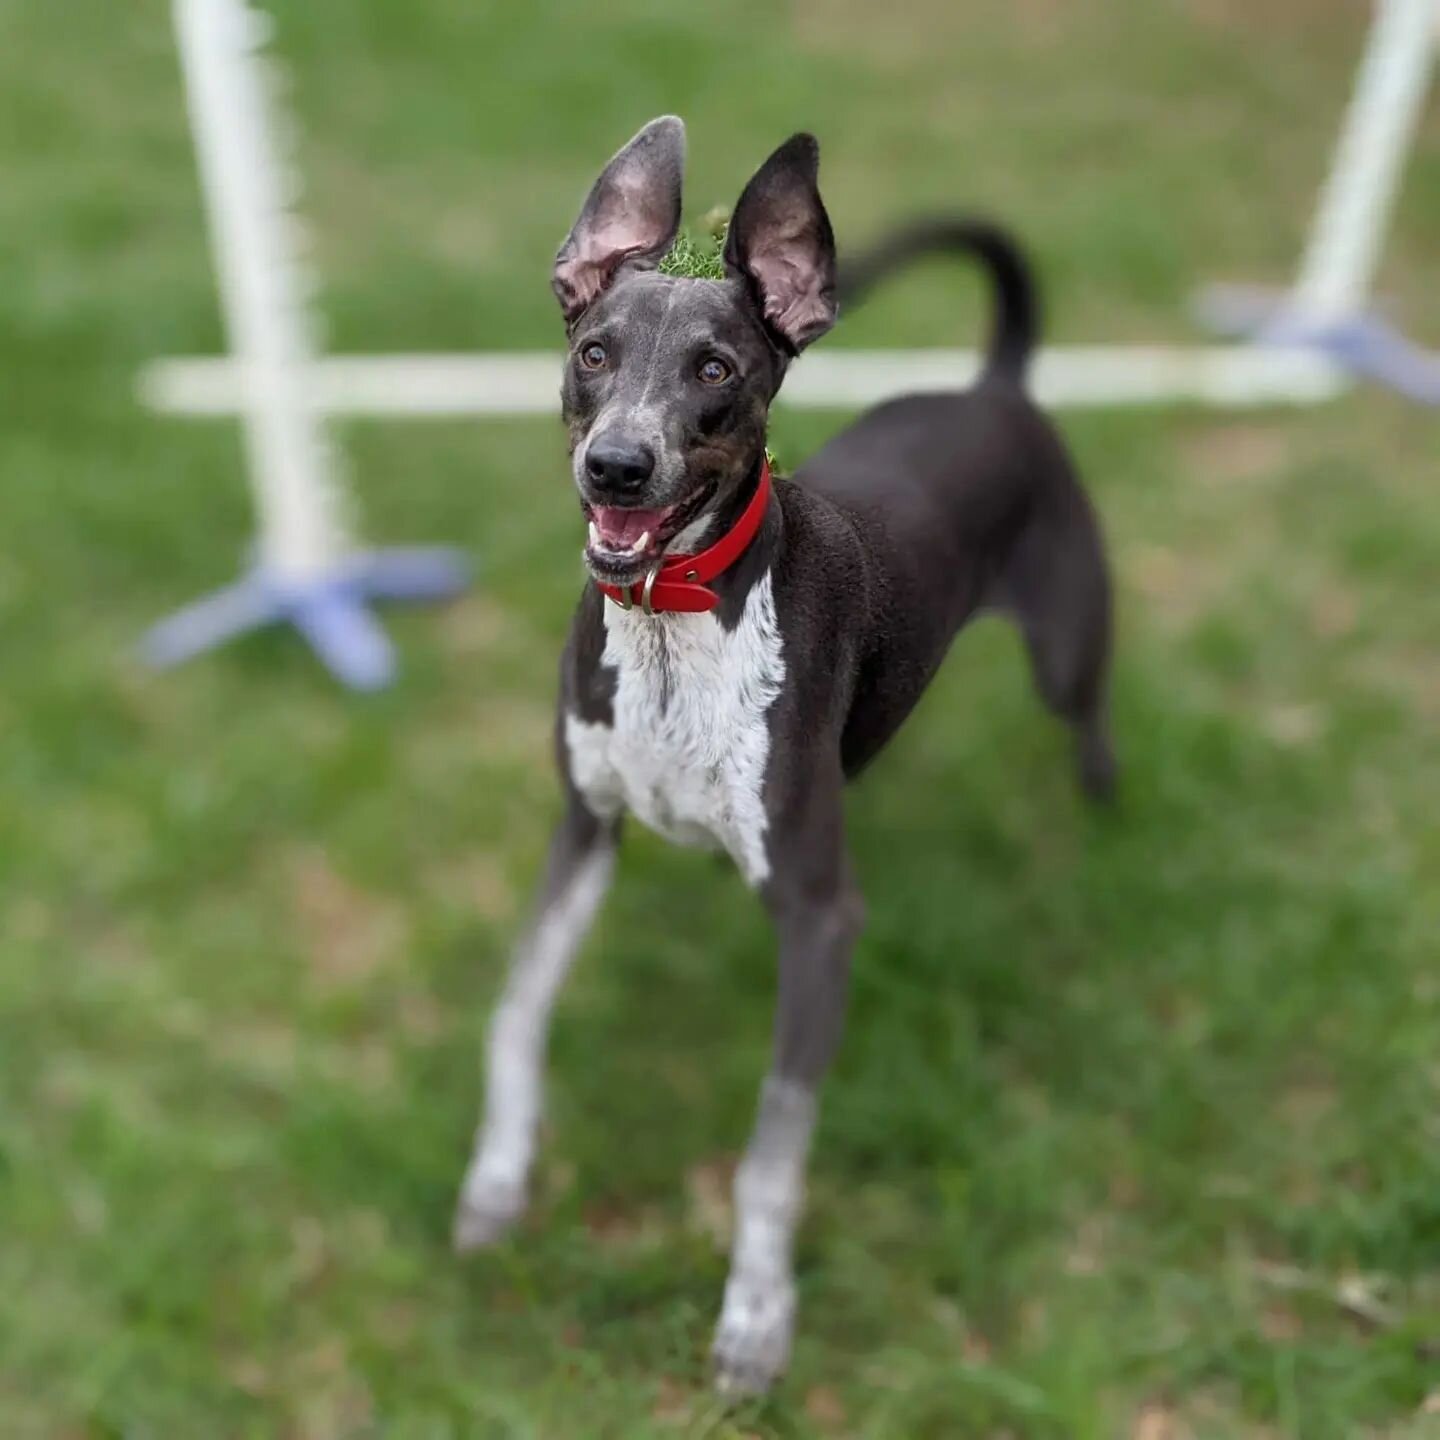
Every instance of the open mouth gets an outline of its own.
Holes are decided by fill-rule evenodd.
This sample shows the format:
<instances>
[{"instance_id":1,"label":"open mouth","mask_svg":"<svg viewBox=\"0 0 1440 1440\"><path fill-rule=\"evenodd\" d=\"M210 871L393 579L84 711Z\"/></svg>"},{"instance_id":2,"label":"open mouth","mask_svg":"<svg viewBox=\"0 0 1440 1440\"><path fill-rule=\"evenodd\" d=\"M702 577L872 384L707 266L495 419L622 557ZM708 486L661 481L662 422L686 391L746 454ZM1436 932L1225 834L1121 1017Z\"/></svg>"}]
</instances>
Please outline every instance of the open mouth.
<instances>
[{"instance_id":1,"label":"open mouth","mask_svg":"<svg viewBox=\"0 0 1440 1440\"><path fill-rule=\"evenodd\" d=\"M705 486L679 504L657 508L605 506L581 502L589 527L585 561L593 574L609 583L634 583L658 562L667 543L697 515L713 492L713 486Z\"/></svg>"}]
</instances>

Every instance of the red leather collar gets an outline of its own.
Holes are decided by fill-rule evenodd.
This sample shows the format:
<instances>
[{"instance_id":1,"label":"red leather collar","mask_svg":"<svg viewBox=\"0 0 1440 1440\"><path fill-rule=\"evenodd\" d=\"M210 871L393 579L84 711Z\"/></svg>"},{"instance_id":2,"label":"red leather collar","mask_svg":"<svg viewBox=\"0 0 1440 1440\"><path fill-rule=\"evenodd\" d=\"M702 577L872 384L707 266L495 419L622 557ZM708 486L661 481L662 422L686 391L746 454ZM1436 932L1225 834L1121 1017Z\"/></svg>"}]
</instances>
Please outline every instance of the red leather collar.
<instances>
[{"instance_id":1,"label":"red leather collar","mask_svg":"<svg viewBox=\"0 0 1440 1440\"><path fill-rule=\"evenodd\" d=\"M755 537L767 511L772 489L768 457L762 458L760 477L755 493L731 529L721 539L695 556L669 555L641 581L627 588L601 583L598 587L613 601L626 609L638 606L647 614L708 612L718 604L718 595L707 585L737 561Z\"/></svg>"}]
</instances>

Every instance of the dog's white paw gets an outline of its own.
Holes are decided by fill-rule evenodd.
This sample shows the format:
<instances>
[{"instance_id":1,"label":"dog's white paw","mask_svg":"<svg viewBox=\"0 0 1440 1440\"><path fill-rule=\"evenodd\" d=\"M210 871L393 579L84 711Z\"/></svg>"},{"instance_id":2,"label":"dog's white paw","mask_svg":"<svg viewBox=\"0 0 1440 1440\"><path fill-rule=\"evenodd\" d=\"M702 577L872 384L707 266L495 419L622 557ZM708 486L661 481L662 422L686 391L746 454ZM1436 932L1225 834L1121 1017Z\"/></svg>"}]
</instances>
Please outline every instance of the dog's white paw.
<instances>
[{"instance_id":1,"label":"dog's white paw","mask_svg":"<svg viewBox=\"0 0 1440 1440\"><path fill-rule=\"evenodd\" d=\"M463 1254L492 1245L499 1241L525 1211L526 1199L524 1182L488 1173L478 1161L467 1174L458 1201L453 1224L452 1245L457 1254Z\"/></svg>"},{"instance_id":2,"label":"dog's white paw","mask_svg":"<svg viewBox=\"0 0 1440 1440\"><path fill-rule=\"evenodd\" d=\"M785 1369L790 1355L795 1307L794 1285L784 1278L745 1277L732 1275L727 1283L721 1315L712 1348L716 1388L729 1399L764 1394Z\"/></svg>"}]
</instances>

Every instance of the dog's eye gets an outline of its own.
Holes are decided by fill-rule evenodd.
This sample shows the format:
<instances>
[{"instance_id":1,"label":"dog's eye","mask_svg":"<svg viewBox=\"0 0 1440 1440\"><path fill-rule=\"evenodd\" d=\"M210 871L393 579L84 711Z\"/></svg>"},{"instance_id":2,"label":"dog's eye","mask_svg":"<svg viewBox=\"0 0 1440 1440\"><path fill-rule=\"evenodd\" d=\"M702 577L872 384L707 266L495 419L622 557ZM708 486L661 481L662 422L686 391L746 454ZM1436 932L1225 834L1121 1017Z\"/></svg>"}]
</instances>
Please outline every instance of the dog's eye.
<instances>
[{"instance_id":1,"label":"dog's eye","mask_svg":"<svg viewBox=\"0 0 1440 1440\"><path fill-rule=\"evenodd\" d=\"M717 357L710 357L703 362L699 368L698 374L703 383L710 385L720 385L729 379L732 373L730 366Z\"/></svg>"},{"instance_id":2,"label":"dog's eye","mask_svg":"<svg viewBox=\"0 0 1440 1440\"><path fill-rule=\"evenodd\" d=\"M580 360L583 367L589 370L598 370L604 367L608 359L608 353L604 345L598 342L590 342L583 347L580 352Z\"/></svg>"}]
</instances>

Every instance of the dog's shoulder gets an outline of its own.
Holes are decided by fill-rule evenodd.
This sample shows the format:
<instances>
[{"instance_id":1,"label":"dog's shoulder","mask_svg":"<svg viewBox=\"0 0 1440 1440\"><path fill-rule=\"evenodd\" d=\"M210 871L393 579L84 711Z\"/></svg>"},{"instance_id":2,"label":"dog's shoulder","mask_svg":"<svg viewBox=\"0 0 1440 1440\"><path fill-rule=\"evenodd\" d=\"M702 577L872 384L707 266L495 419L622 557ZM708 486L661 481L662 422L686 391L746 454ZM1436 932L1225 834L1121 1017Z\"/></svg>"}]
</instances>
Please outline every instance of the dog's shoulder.
<instances>
[{"instance_id":1,"label":"dog's shoulder","mask_svg":"<svg viewBox=\"0 0 1440 1440\"><path fill-rule=\"evenodd\" d=\"M786 480L777 487L783 514L783 537L771 559L778 605L786 609L797 606L809 612L821 607L837 619L842 618L864 603L872 580L866 544L857 529L854 517L821 493L797 480Z\"/></svg>"},{"instance_id":2,"label":"dog's shoulder","mask_svg":"<svg viewBox=\"0 0 1440 1440\"><path fill-rule=\"evenodd\" d=\"M783 540L774 555L772 569L776 615L789 652L818 654L829 667L843 662L855 639L867 631L876 580L871 549L857 527L855 517L799 481L787 481L780 490L783 506Z\"/></svg>"},{"instance_id":3,"label":"dog's shoulder","mask_svg":"<svg viewBox=\"0 0 1440 1440\"><path fill-rule=\"evenodd\" d=\"M574 612L560 663L558 698L560 713L576 715L589 724L613 725L616 675L613 669L602 663L606 641L603 611L606 601L596 585L586 584Z\"/></svg>"}]
</instances>

